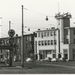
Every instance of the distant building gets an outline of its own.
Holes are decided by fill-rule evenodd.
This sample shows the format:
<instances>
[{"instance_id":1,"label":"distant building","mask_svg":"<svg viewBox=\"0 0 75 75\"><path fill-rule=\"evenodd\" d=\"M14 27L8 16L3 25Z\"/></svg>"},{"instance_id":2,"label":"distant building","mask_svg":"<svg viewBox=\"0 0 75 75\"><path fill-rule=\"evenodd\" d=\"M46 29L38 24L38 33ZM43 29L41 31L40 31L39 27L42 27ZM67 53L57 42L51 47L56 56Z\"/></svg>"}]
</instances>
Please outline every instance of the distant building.
<instances>
[{"instance_id":1,"label":"distant building","mask_svg":"<svg viewBox=\"0 0 75 75\"><path fill-rule=\"evenodd\" d=\"M59 35L58 37L59 32L58 31L60 30L56 29L48 29L46 30L40 30L35 33L37 33L37 37L35 37L34 49L34 51L35 49L34 54L36 54L36 59L41 60L39 59L44 59L48 57L55 58L57 57L58 58L57 54L59 53Z\"/></svg>"},{"instance_id":2,"label":"distant building","mask_svg":"<svg viewBox=\"0 0 75 75\"><path fill-rule=\"evenodd\" d=\"M75 60L75 27L70 27L70 22L71 14L67 13L63 14L57 13L59 14L55 15L55 17L57 20L57 28L55 29L53 28L44 30L40 30L36 31L37 37L35 37L34 50L35 50L34 53L36 55L36 59L38 60L48 58L46 57L55 58L61 58L62 57L68 60Z\"/></svg>"},{"instance_id":3,"label":"distant building","mask_svg":"<svg viewBox=\"0 0 75 75\"><path fill-rule=\"evenodd\" d=\"M24 35L24 59L28 58L28 57L34 58L34 34L26 34L26 35ZM10 56L10 49L9 48L6 48L7 45L9 45L9 37L6 37L6 38L0 38L0 61L2 61L2 59L4 59L5 57L9 59ZM15 37L13 37L13 44L17 45L17 47L13 48L13 51L12 51L13 53L12 54L13 54L13 60L14 60L14 58L16 58L16 60L18 61L18 60L21 60L21 36L15 36ZM1 48L3 46L3 48ZM5 47L5 48L4 48Z\"/></svg>"},{"instance_id":4,"label":"distant building","mask_svg":"<svg viewBox=\"0 0 75 75\"><path fill-rule=\"evenodd\" d=\"M70 27L70 18L72 17L71 14L68 13L62 14L59 13L55 15L55 17L57 20L57 28L51 27L53 28L48 28L44 30L38 29L38 31L37 31L32 34L28 34L24 35L24 60L29 57L31 58L35 58L37 60L48 58L48 57L53 58L61 58L61 57L66 59L69 60L75 60L75 27ZM15 57L17 61L20 60L21 60L21 36L16 36L14 37L13 38L13 43L11 44L16 45L18 46L16 47L14 47L13 50L13 60ZM5 45L9 45L9 37L5 37L7 38L0 38L0 62L1 60L2 59L7 56L9 59L10 52L9 54L9 49L5 47L7 46ZM3 49L1 46L4 46Z\"/></svg>"}]
</instances>

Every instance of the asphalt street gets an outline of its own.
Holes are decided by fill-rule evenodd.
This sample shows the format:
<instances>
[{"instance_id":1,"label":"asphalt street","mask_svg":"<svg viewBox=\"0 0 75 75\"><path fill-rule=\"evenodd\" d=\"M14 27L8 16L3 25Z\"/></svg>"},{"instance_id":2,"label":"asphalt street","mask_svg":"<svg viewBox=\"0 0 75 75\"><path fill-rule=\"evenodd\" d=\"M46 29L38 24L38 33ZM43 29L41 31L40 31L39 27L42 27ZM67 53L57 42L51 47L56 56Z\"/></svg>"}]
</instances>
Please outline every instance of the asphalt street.
<instances>
[{"instance_id":1,"label":"asphalt street","mask_svg":"<svg viewBox=\"0 0 75 75\"><path fill-rule=\"evenodd\" d=\"M0 74L75 74L75 63L74 65L75 62L31 62L25 63L23 69L20 64L19 66L19 64L21 63L16 62L15 65L17 64L17 66L8 67L3 64L0 64ZM73 65L70 65L71 64Z\"/></svg>"}]
</instances>

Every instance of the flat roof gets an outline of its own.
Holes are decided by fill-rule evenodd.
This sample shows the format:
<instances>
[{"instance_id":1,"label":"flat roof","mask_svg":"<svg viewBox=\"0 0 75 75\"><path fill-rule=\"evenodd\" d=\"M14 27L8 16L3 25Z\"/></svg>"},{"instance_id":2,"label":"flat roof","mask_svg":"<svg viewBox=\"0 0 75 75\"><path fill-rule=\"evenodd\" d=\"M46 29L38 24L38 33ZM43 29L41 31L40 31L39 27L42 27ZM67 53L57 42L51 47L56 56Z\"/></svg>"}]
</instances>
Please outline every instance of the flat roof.
<instances>
[{"instance_id":1,"label":"flat roof","mask_svg":"<svg viewBox=\"0 0 75 75\"><path fill-rule=\"evenodd\" d=\"M65 27L65 29L75 29L75 27Z\"/></svg>"},{"instance_id":2,"label":"flat roof","mask_svg":"<svg viewBox=\"0 0 75 75\"><path fill-rule=\"evenodd\" d=\"M54 31L58 30L58 28L56 29L47 29L35 31L37 32L48 31Z\"/></svg>"}]
</instances>

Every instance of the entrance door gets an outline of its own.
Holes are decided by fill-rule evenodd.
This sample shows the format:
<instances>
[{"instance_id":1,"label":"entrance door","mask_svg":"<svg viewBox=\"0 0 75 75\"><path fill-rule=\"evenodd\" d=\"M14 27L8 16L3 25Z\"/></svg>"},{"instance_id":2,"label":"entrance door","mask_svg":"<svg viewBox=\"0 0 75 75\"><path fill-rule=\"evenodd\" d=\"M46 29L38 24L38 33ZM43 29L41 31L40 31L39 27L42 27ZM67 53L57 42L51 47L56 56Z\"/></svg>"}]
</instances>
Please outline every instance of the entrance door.
<instances>
[{"instance_id":1,"label":"entrance door","mask_svg":"<svg viewBox=\"0 0 75 75\"><path fill-rule=\"evenodd\" d=\"M68 50L66 49L64 49L63 54L64 54L64 58L67 59L68 59Z\"/></svg>"},{"instance_id":2,"label":"entrance door","mask_svg":"<svg viewBox=\"0 0 75 75\"><path fill-rule=\"evenodd\" d=\"M68 59L68 54L64 54L64 58L67 59Z\"/></svg>"},{"instance_id":3,"label":"entrance door","mask_svg":"<svg viewBox=\"0 0 75 75\"><path fill-rule=\"evenodd\" d=\"M73 60L75 60L75 49L73 49Z\"/></svg>"}]
</instances>

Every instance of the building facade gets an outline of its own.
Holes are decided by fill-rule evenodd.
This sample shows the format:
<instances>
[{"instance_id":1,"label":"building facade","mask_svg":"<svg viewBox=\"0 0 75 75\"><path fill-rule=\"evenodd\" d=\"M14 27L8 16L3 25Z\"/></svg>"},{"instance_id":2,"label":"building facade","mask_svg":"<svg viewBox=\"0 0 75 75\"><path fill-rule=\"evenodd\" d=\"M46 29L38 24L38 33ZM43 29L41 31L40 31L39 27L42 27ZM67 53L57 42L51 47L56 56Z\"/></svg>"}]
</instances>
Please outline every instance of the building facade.
<instances>
[{"instance_id":1,"label":"building facade","mask_svg":"<svg viewBox=\"0 0 75 75\"><path fill-rule=\"evenodd\" d=\"M35 41L34 46L35 52L34 52L36 55L36 59L38 60L48 58L48 57L53 58L61 58L61 57L66 59L69 60L75 60L75 27L70 27L70 18L72 17L71 14L68 13L62 14L59 13L55 15L55 17L57 21L57 28L55 29L56 28L52 29L54 28L44 30L40 30L36 31L37 37L35 37Z\"/></svg>"},{"instance_id":2,"label":"building facade","mask_svg":"<svg viewBox=\"0 0 75 75\"><path fill-rule=\"evenodd\" d=\"M57 55L59 52L59 35L58 37L59 32L58 31L60 30L56 29L48 29L44 30L40 30L35 33L37 33L37 37L35 37L34 50L35 48L34 54L37 54L37 58L35 59L39 59L37 60L48 58L46 57L54 58L59 57Z\"/></svg>"},{"instance_id":3,"label":"building facade","mask_svg":"<svg viewBox=\"0 0 75 75\"><path fill-rule=\"evenodd\" d=\"M25 59L29 57L34 58L34 34L27 34L23 36L24 38L24 54L23 52L24 56L24 60ZM9 42L9 37L5 37L7 38L0 38L0 59L1 62L4 58L8 58L9 60L10 54L10 50L7 46L7 49L6 46L10 45ZM15 61L20 61L21 59L21 36L17 36L13 37L13 38L12 42L13 41L12 45L13 44L17 46L14 48L13 47L12 53L13 57L13 61L15 58ZM3 45L3 48L1 48L2 47ZM4 47L5 47L5 48L4 49Z\"/></svg>"}]
</instances>

